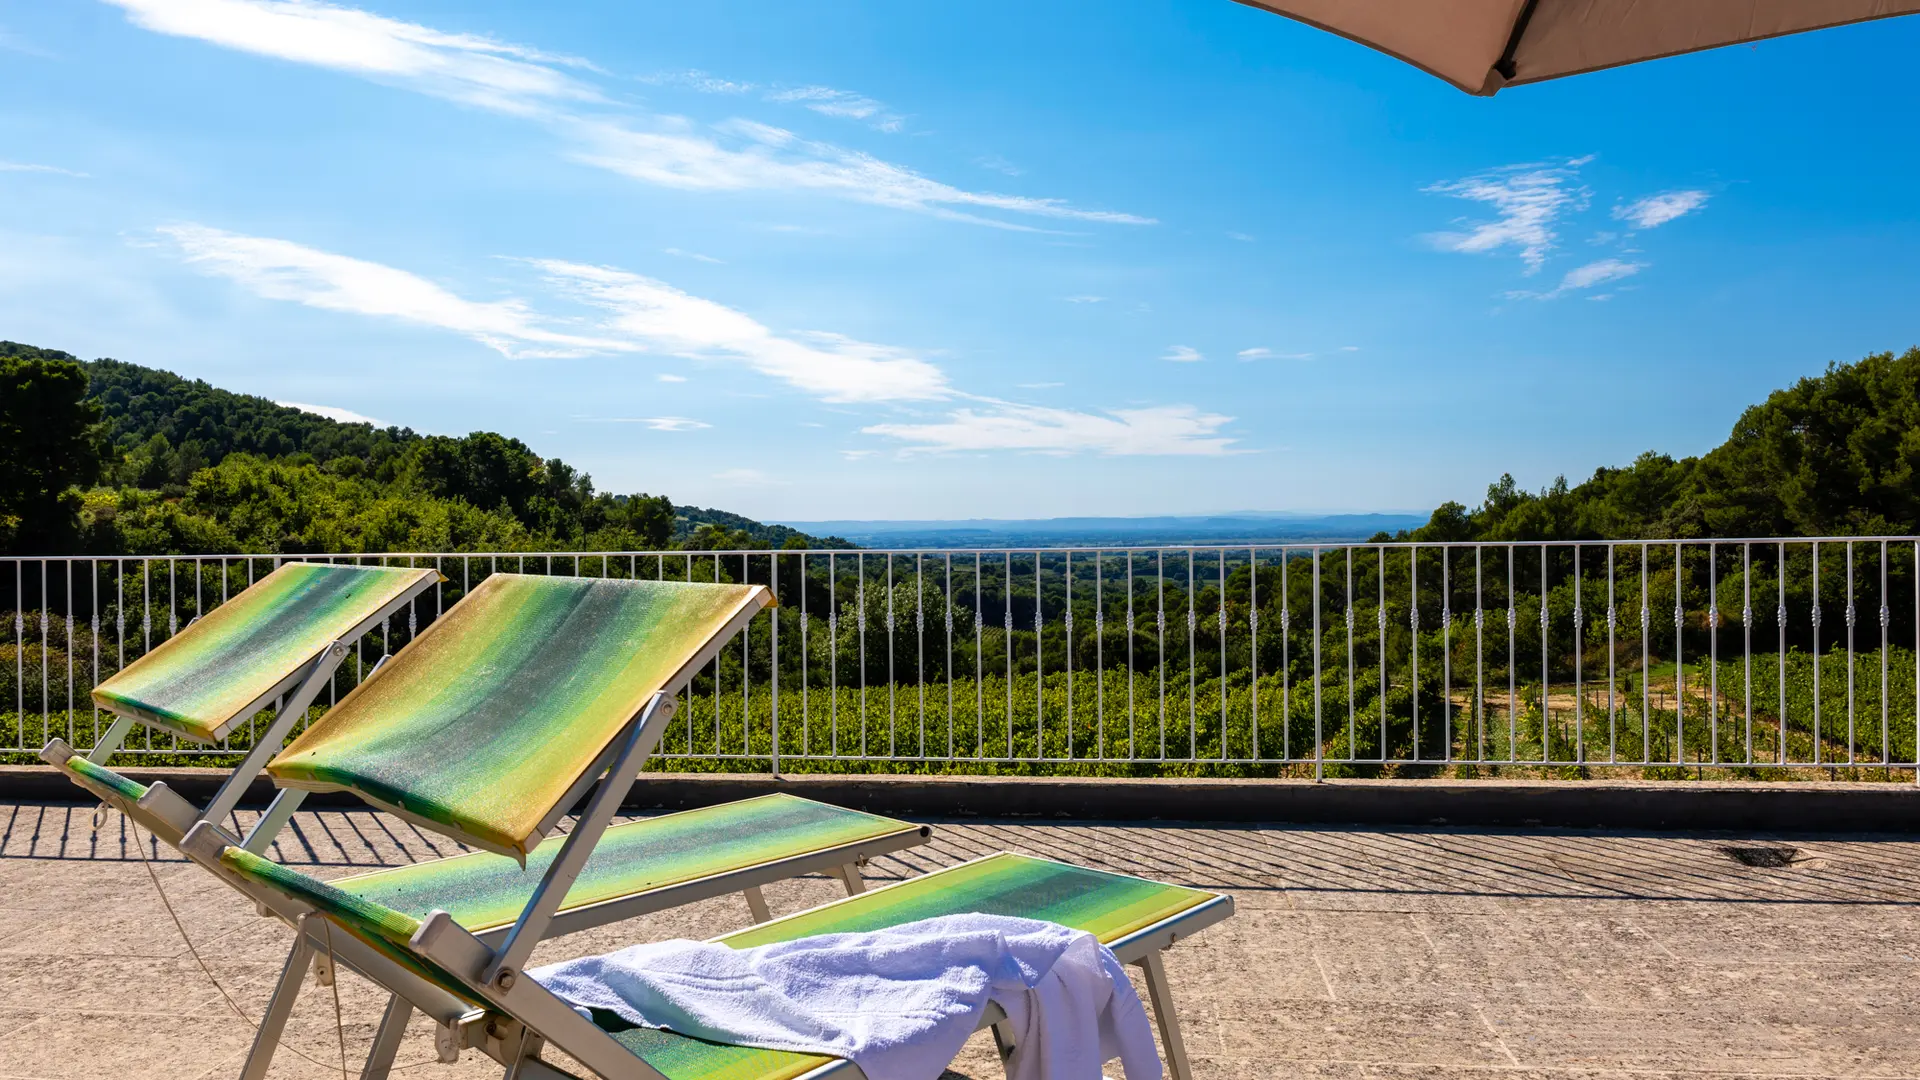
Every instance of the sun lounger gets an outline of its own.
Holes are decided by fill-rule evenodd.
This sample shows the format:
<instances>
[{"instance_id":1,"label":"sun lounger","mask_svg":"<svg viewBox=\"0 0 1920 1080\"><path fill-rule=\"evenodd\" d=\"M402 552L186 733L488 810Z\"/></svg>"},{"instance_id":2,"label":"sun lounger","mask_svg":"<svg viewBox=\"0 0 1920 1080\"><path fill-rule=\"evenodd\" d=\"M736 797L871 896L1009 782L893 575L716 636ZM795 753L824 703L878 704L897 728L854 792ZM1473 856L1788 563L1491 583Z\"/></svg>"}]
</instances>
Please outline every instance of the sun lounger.
<instances>
[{"instance_id":1,"label":"sun lounger","mask_svg":"<svg viewBox=\"0 0 1920 1080\"><path fill-rule=\"evenodd\" d=\"M675 712L674 692L762 602L765 594L726 596L729 587L647 583L583 583L584 587L622 585L636 592L538 598L518 582L551 581L498 575L455 608L389 665L389 673L355 691L267 768L277 782L348 791L431 830L518 862L597 779L599 784L564 840L528 862L528 877L545 862L510 926L497 904L480 934L448 912L382 902L376 890L330 886L252 855L208 825L196 826L181 850L224 876L268 911L299 929L257 1046L277 1038L310 955L325 950L396 994L372 1053L389 1061L409 1009L416 1007L436 1021L443 1056L474 1046L507 1065L510 1077L565 1076L538 1059L540 1044L549 1041L607 1077L719 1077L773 1080L852 1069L846 1061L783 1061L761 1069L762 1053L680 1040L663 1059L685 1056L686 1069L648 1064L659 1032L617 1036L592 1024L522 974L534 945L570 918L569 900L626 793ZM1126 961L1143 965L1175 1076L1188 1076L1158 951L1173 941L1231 913L1230 898L1006 854L755 928L736 943L749 944L765 933L803 934L907 921L946 911L980 911L1051 919L1099 933ZM685 647L599 649L592 627L620 627L635 609L672 601ZM474 655L501 656L489 637L516 608L543 609L549 601L572 612L554 611L483 686L470 686L457 675ZM602 686L582 687L545 668L603 655L621 666ZM736 1072L721 1064L744 1052L752 1058ZM592 698L592 708L553 701Z\"/></svg>"},{"instance_id":2,"label":"sun lounger","mask_svg":"<svg viewBox=\"0 0 1920 1080\"><path fill-rule=\"evenodd\" d=\"M61 738L41 750L42 758L172 846L199 820L223 821L330 680L357 640L440 580L434 569L360 566L288 562L223 603L94 688L93 702L116 719L86 756L80 756ZM202 743L216 743L280 699L278 714L257 736L252 747L205 808L198 808L162 784L142 785L107 767L135 723ZM243 840L250 851L264 852L305 796L303 791L283 791Z\"/></svg>"},{"instance_id":3,"label":"sun lounger","mask_svg":"<svg viewBox=\"0 0 1920 1080\"><path fill-rule=\"evenodd\" d=\"M209 830L197 828L184 847L189 856L223 872L281 917L301 927L299 949L334 948L372 978L408 996L440 1023L437 1039L446 1060L461 1047L478 1048L503 1064L508 1078L571 1077L540 1056L549 1044L611 1080L816 1080L861 1076L851 1062L812 1055L718 1044L597 1014L590 1021L539 984L508 971L488 978L500 954L441 912L418 918L333 887L225 843ZM1233 913L1229 896L1002 852L714 939L741 948L825 933L868 931L945 914L980 912L1049 920L1093 933L1125 963L1142 966L1170 1072L1178 1080L1192 1078L1160 952ZM996 1024L1003 1052L1011 1048Z\"/></svg>"},{"instance_id":4,"label":"sun lounger","mask_svg":"<svg viewBox=\"0 0 1920 1080\"><path fill-rule=\"evenodd\" d=\"M927 841L923 827L780 794L610 827L611 817L674 708L672 699L772 597L765 587L495 574L480 584L272 760L265 771L286 790L350 791L373 805L478 849L476 853L349 878L336 884L341 893L412 919L440 909L477 939L496 943L519 964L541 939L733 892L744 893L755 920L768 918L762 885L821 871L838 876L851 894L863 890L858 867L867 858ZM313 952L304 939L292 949L243 1077L263 1076ZM401 992L389 1006L364 1076L385 1076L417 998ZM546 839L604 774L586 813L565 838ZM364 960L348 948L339 958L357 969ZM648 741L637 755L631 737L644 729Z\"/></svg>"}]
</instances>

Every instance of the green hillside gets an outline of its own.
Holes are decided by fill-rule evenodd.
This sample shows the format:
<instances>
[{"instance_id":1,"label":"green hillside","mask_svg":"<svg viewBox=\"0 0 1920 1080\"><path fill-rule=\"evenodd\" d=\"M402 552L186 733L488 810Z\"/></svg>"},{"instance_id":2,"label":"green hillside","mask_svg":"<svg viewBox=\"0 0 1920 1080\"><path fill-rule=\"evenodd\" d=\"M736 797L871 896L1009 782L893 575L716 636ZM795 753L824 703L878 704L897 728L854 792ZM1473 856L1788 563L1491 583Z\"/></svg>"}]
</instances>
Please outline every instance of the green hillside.
<instances>
[{"instance_id":1,"label":"green hillside","mask_svg":"<svg viewBox=\"0 0 1920 1080\"><path fill-rule=\"evenodd\" d=\"M1700 457L1679 458L1648 450L1626 467L1603 467L1575 487L1562 477L1537 494L1520 490L1509 474L1490 486L1482 505L1472 509L1453 501L1438 507L1427 525L1399 537L1435 541L1491 541L1915 534L1920 528L1920 347L1899 354L1881 352L1800 380L1744 411L1725 442Z\"/></svg>"},{"instance_id":2,"label":"green hillside","mask_svg":"<svg viewBox=\"0 0 1920 1080\"><path fill-rule=\"evenodd\" d=\"M338 421L112 358L84 362L64 352L0 341L0 382L9 399L0 422L0 446L17 465L13 481L0 491L0 538L9 552L119 554L421 550L724 550L751 547L850 547L843 540L813 537L723 511L676 506L664 495L598 492L589 476L558 458L543 458L520 440L487 431L454 438Z\"/></svg>"}]
</instances>

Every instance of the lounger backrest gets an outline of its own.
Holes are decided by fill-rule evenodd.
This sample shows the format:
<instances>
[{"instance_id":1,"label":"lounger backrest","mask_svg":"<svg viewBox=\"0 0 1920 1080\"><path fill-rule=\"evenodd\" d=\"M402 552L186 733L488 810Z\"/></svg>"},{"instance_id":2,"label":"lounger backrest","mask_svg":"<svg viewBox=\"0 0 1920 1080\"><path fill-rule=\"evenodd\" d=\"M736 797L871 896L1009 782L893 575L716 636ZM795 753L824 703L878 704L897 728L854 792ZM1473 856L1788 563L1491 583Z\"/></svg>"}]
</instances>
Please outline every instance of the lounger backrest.
<instances>
[{"instance_id":1,"label":"lounger backrest","mask_svg":"<svg viewBox=\"0 0 1920 1080\"><path fill-rule=\"evenodd\" d=\"M438 576L432 568L399 568L287 563L214 609L94 688L92 698L100 708L203 742L218 741L300 679L304 668L333 641L355 639L391 610L432 583Z\"/></svg>"},{"instance_id":2,"label":"lounger backrest","mask_svg":"<svg viewBox=\"0 0 1920 1080\"><path fill-rule=\"evenodd\" d=\"M351 790L368 802L463 842L523 860L607 765L613 742L656 693L677 689L716 654L721 644L773 598L762 586L568 578L496 573L478 586L286 748L266 769L279 785L310 790Z\"/></svg>"}]
</instances>

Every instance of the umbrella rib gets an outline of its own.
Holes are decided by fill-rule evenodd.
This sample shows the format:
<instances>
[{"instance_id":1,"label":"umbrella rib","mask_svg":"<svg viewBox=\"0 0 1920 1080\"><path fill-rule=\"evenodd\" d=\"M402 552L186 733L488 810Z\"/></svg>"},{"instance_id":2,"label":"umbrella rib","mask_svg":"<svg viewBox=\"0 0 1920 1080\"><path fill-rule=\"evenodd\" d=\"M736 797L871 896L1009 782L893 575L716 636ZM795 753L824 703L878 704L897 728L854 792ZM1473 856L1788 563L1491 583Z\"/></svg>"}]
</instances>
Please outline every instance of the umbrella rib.
<instances>
[{"instance_id":1,"label":"umbrella rib","mask_svg":"<svg viewBox=\"0 0 1920 1080\"><path fill-rule=\"evenodd\" d=\"M1512 80L1516 73L1515 57L1539 0L1525 0L1516 18L1510 35L1503 52L1493 69L1506 80Z\"/></svg>"}]
</instances>

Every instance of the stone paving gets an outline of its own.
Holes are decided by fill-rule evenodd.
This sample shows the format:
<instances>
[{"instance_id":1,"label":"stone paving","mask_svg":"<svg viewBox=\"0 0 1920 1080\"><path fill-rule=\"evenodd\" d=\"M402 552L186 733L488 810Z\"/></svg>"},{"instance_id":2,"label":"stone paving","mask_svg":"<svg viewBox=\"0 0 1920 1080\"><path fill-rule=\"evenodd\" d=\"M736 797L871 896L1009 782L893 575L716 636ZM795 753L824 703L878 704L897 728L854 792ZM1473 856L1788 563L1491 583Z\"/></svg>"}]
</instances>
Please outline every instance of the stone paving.
<instances>
[{"instance_id":1,"label":"stone paving","mask_svg":"<svg viewBox=\"0 0 1920 1080\"><path fill-rule=\"evenodd\" d=\"M1456 1080L1638 1076L1920 1076L1920 988L1914 905L1920 902L1920 842L1870 837L1768 840L1703 835L1132 825L971 819L937 824L934 843L870 865L869 881L897 879L998 849L1022 851L1233 893L1239 914L1166 954L1196 1072L1208 1080L1289 1076ZM0 1077L234 1077L252 1034L229 1003L257 1017L282 958L290 933L172 851L141 845L116 813L95 831L90 807L0 803ZM454 851L453 845L371 811L301 813L274 856L324 877ZM331 992L309 981L273 1077L339 1077L342 1051L355 1066L372 1034L383 998L352 974L338 980L340 1026ZM729 897L544 944L537 961L606 950L642 938L713 935L747 922L745 902ZM430 1029L418 1020L401 1054L402 1077L498 1077L499 1067L473 1053L453 1067L434 1063ZM839 896L828 879L805 879L767 890L776 914ZM986 1080L1000 1074L987 1037L977 1036L946 1080ZM155 890L156 878L207 970L191 954Z\"/></svg>"}]
</instances>

